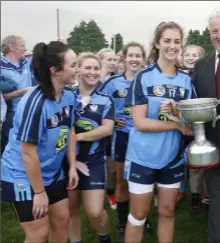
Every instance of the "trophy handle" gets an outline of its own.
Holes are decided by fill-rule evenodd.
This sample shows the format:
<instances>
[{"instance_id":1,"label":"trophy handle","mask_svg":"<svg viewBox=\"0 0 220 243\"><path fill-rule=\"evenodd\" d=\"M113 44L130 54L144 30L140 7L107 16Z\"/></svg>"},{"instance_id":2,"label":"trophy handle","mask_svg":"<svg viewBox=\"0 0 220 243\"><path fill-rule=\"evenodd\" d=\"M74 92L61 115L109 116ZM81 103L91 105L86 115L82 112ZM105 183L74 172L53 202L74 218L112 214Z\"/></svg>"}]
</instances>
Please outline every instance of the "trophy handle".
<instances>
[{"instance_id":1,"label":"trophy handle","mask_svg":"<svg viewBox=\"0 0 220 243\"><path fill-rule=\"evenodd\" d=\"M216 126L216 122L220 119L220 115L219 115L213 120L212 125L214 129Z\"/></svg>"}]
</instances>

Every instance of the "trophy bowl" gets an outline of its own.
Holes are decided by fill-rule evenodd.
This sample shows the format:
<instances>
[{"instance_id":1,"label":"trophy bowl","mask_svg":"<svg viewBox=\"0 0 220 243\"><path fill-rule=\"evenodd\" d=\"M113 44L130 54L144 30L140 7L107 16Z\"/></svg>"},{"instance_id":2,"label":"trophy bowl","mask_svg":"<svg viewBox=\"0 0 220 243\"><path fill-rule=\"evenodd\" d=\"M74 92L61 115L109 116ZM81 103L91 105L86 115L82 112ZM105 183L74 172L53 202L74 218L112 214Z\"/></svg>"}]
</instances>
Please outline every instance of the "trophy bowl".
<instances>
[{"instance_id":1,"label":"trophy bowl","mask_svg":"<svg viewBox=\"0 0 220 243\"><path fill-rule=\"evenodd\" d=\"M216 117L216 107L218 104L218 100L214 98L197 98L199 99L194 99L182 100L177 103L177 110L179 110L180 111L183 118L187 121L191 123L196 122L206 122L213 121Z\"/></svg>"},{"instance_id":2,"label":"trophy bowl","mask_svg":"<svg viewBox=\"0 0 220 243\"><path fill-rule=\"evenodd\" d=\"M216 120L220 119L220 116L216 117L217 115L216 108L220 101L214 98L199 98L197 99L182 100L177 103L177 110L181 112L181 116L186 122L194 124L193 125L195 137L188 147L188 151L187 155L188 159L187 163L187 167L192 168L201 168L203 169L213 167L219 165L219 151L217 147L212 143L206 139L205 130L205 122L213 122L213 127L215 127Z\"/></svg>"}]
</instances>

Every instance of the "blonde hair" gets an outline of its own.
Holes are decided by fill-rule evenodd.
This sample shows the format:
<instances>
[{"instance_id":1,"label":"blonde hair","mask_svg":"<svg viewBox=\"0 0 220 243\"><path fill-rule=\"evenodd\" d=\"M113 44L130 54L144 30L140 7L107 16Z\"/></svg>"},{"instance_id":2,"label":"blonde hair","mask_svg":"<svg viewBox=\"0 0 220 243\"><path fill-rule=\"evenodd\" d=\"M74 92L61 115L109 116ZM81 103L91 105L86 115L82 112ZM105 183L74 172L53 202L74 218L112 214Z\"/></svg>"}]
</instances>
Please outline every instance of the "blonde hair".
<instances>
[{"instance_id":1,"label":"blonde hair","mask_svg":"<svg viewBox=\"0 0 220 243\"><path fill-rule=\"evenodd\" d=\"M185 52L186 54L187 48L194 48L198 51L199 57L200 58L204 56L205 54L205 49L202 47L197 45L191 44L187 45L185 45L182 50L182 60L184 57Z\"/></svg>"},{"instance_id":2,"label":"blonde hair","mask_svg":"<svg viewBox=\"0 0 220 243\"><path fill-rule=\"evenodd\" d=\"M167 29L175 29L179 30L179 31L181 35L181 41L183 41L183 31L182 27L178 24L174 22L161 22L156 28L154 33L154 37L153 41L151 45L151 49L149 53L148 59L147 60L147 64L150 64L156 61L159 57L159 51L156 47L155 45L158 44L162 36L163 32Z\"/></svg>"},{"instance_id":3,"label":"blonde hair","mask_svg":"<svg viewBox=\"0 0 220 243\"><path fill-rule=\"evenodd\" d=\"M6 36L3 40L1 46L1 53L2 51L3 55L7 55L10 51L9 45L16 45L18 41L19 40L23 40L23 38L19 36L13 35L8 35L10 36Z\"/></svg>"},{"instance_id":4,"label":"blonde hair","mask_svg":"<svg viewBox=\"0 0 220 243\"><path fill-rule=\"evenodd\" d=\"M104 58L104 54L108 52L114 52L115 54L114 50L113 50L110 48L104 48L100 50L97 54L97 55L100 59L101 60L105 59Z\"/></svg>"},{"instance_id":5,"label":"blonde hair","mask_svg":"<svg viewBox=\"0 0 220 243\"><path fill-rule=\"evenodd\" d=\"M79 67L81 66L84 61L84 60L89 59L95 59L99 64L99 65L101 69L101 62L99 57L97 57L99 56L91 52L84 52L80 54L79 54L77 62Z\"/></svg>"}]
</instances>

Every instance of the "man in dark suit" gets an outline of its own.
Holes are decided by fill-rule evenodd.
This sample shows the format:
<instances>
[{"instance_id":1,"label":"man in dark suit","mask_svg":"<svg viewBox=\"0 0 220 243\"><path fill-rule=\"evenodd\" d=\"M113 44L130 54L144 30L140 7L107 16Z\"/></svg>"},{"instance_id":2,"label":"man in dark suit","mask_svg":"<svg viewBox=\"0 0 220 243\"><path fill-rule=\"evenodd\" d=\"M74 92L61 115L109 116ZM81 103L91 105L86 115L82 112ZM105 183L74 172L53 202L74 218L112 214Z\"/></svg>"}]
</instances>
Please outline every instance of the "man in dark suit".
<instances>
[{"instance_id":1,"label":"man in dark suit","mask_svg":"<svg viewBox=\"0 0 220 243\"><path fill-rule=\"evenodd\" d=\"M220 8L219 10L215 10L209 19L209 23L210 37L215 50L209 53L200 59L196 62L193 77L194 86L198 96L198 98L220 98L220 45ZM209 207L209 218L208 243L220 243L220 166L216 166L216 167L205 170L205 176L207 189L207 193L209 197L210 202ZM220 121L218 121L215 128L213 128L211 123L206 123L206 132L207 138L211 141L220 149ZM217 108L218 116L220 113L220 104Z\"/></svg>"}]
</instances>

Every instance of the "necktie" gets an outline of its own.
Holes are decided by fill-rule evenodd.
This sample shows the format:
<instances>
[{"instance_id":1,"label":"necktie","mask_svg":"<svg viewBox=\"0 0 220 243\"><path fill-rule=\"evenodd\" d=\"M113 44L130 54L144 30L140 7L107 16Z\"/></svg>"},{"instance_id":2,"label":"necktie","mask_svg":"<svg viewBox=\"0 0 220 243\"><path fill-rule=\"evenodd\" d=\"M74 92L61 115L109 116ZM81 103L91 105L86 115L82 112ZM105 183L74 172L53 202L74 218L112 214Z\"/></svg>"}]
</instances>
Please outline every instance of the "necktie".
<instances>
[{"instance_id":1,"label":"necktie","mask_svg":"<svg viewBox=\"0 0 220 243\"><path fill-rule=\"evenodd\" d=\"M216 76L216 89L217 97L220 98L220 52L217 57L218 59L218 63L215 78Z\"/></svg>"}]
</instances>

